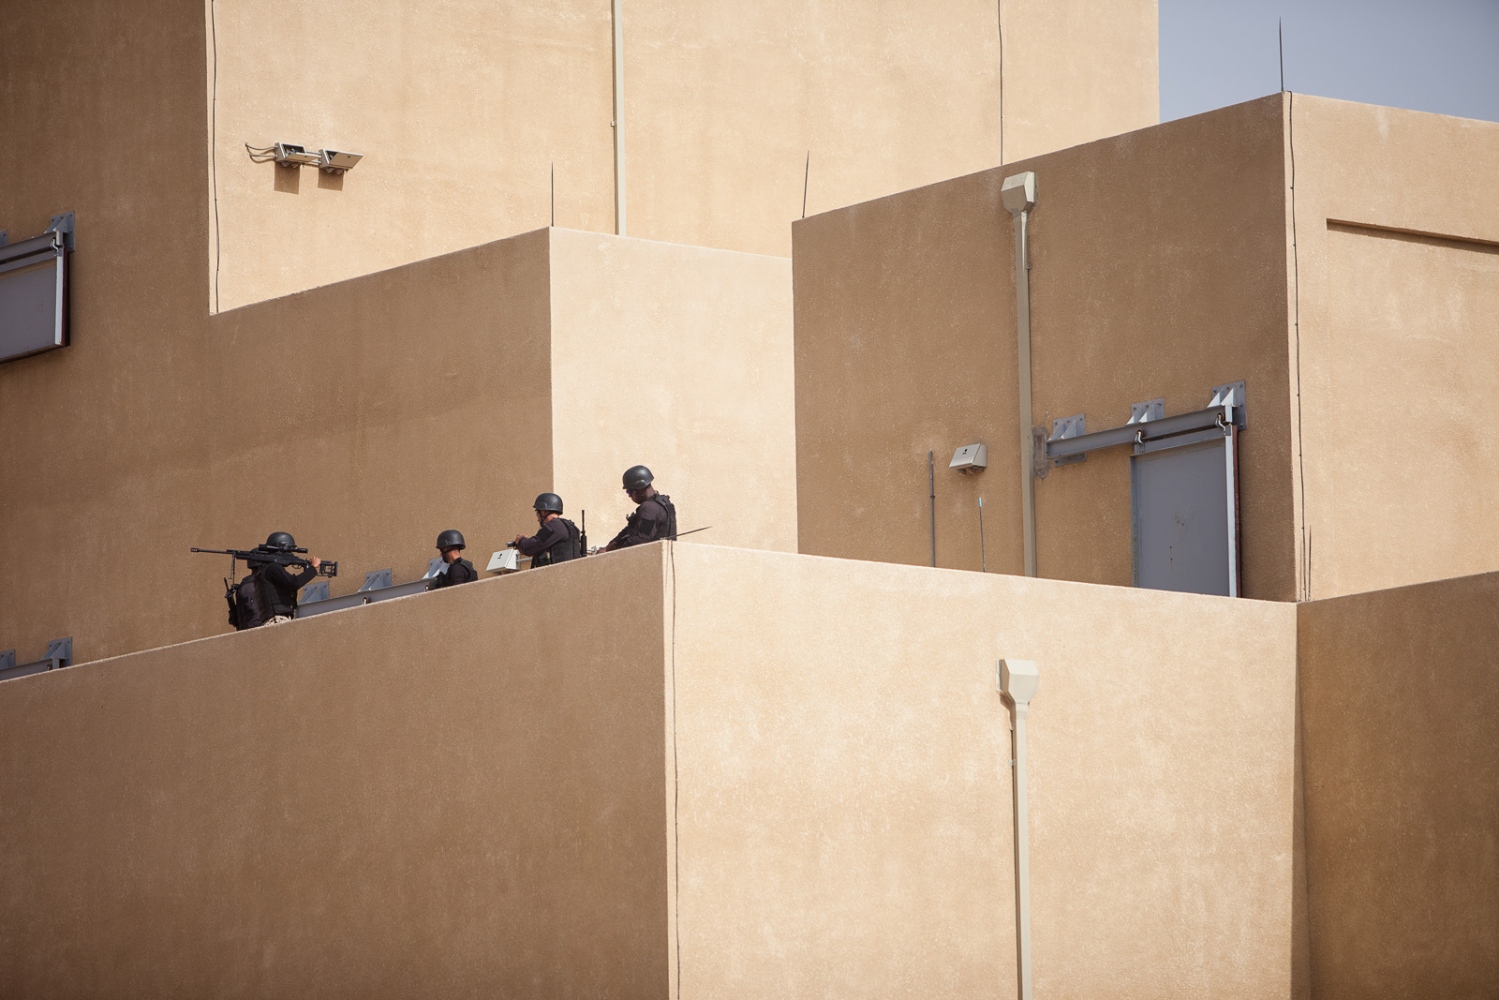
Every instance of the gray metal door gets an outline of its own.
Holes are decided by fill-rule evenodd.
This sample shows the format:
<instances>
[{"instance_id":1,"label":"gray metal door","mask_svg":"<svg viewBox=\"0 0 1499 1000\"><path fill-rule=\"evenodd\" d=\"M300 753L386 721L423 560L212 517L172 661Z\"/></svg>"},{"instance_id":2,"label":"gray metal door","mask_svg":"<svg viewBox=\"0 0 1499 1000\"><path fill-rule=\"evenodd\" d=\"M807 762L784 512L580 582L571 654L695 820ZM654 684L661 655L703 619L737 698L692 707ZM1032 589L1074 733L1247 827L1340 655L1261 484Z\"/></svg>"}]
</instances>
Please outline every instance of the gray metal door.
<instances>
[{"instance_id":1,"label":"gray metal door","mask_svg":"<svg viewBox=\"0 0 1499 1000\"><path fill-rule=\"evenodd\" d=\"M1131 459L1131 484L1134 584L1140 587L1238 597L1238 543L1236 464L1236 436L1232 426L1161 441L1155 448L1152 441L1137 445Z\"/></svg>"}]
</instances>

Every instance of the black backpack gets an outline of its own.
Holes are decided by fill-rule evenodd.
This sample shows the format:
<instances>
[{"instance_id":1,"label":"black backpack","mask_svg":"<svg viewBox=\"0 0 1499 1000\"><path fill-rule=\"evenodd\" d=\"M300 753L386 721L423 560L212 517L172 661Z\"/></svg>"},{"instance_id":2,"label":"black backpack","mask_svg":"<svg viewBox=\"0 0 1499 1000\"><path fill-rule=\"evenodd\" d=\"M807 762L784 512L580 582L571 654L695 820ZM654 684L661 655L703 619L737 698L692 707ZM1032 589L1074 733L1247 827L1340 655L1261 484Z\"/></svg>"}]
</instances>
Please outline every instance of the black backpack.
<instances>
[{"instance_id":1,"label":"black backpack","mask_svg":"<svg viewBox=\"0 0 1499 1000\"><path fill-rule=\"evenodd\" d=\"M225 597L229 607L229 623L237 630L243 631L263 625L269 618L269 602L264 600L258 572L252 572L236 585L230 586L227 580Z\"/></svg>"}]
</instances>

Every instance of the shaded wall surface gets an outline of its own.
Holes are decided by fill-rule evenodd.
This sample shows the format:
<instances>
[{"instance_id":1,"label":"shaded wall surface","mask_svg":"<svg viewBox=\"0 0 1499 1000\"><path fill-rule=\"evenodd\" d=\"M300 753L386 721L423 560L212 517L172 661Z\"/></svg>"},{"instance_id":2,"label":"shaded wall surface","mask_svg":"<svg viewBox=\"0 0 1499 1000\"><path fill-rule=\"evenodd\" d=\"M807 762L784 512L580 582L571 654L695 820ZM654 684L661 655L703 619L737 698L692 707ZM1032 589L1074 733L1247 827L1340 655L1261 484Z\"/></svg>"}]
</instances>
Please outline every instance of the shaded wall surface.
<instances>
[{"instance_id":1,"label":"shaded wall surface","mask_svg":"<svg viewBox=\"0 0 1499 1000\"><path fill-rule=\"evenodd\" d=\"M1013 222L998 197L1003 177L1027 169L1037 173L1037 203L1030 220L1033 426L1082 412L1091 431L1123 425L1134 402L1165 396L1167 414L1203 408L1213 385L1246 379L1250 426L1241 439L1244 592L1253 598L1292 599L1296 592L1287 342L1283 100L1274 97L1043 156L812 218L795 224L799 542L802 552L918 563L930 560L928 450L937 464L936 550L940 566L1022 572ZM1122 448L1090 455L1085 463L1054 469L1036 485L1038 563L1040 575L1127 586L1131 581L1129 453ZM956 447L975 442L988 444L989 469L968 478L945 469ZM984 499L984 536L981 541L978 500Z\"/></svg>"},{"instance_id":2,"label":"shaded wall surface","mask_svg":"<svg viewBox=\"0 0 1499 1000\"><path fill-rule=\"evenodd\" d=\"M367 570L393 566L400 581L422 576L438 530L457 526L484 556L530 523L529 505L551 473L547 234L542 232L211 318L205 314L168 333L152 328L146 303L127 300L114 327L89 314L74 319L79 341L63 351L0 368L0 407L8 434L2 453L8 480L45 468L60 487L19 498L0 515L0 549L19 554L40 543L70 571L40 574L19 559L0 567L0 633L24 661L57 635L73 635L77 659L89 660L228 630L220 589L228 559L188 554L190 546L250 548L273 530L289 530L314 554L341 562L335 593L354 591ZM26 406L27 395L48 390L94 397L80 407ZM106 308L104 292L85 285L74 292L85 308ZM95 253L83 228L78 256ZM135 334L133 355L116 355Z\"/></svg>"},{"instance_id":3,"label":"shaded wall surface","mask_svg":"<svg viewBox=\"0 0 1499 1000\"><path fill-rule=\"evenodd\" d=\"M795 225L800 547L803 552L917 563L931 559L926 452L937 464L936 562L958 568L1022 571L1012 220L998 200L1003 177L1027 169L1037 174L1037 203L1030 217L1033 426L1082 413L1090 431L1123 425L1133 403L1164 396L1167 415L1202 408L1213 385L1246 380L1248 426L1238 441L1243 594L1264 599L1303 601L1499 568L1494 512L1499 453L1478 427L1499 384L1499 211L1488 194L1499 180L1499 125L1292 95L1277 95L806 219ZM1042 575L1121 585L1132 580L1128 449L1115 448L1056 469L1035 484L1038 568ZM955 448L977 441L989 445L989 470L966 478L944 470ZM978 498L987 514L980 542Z\"/></svg>"},{"instance_id":4,"label":"shaded wall surface","mask_svg":"<svg viewBox=\"0 0 1499 1000\"><path fill-rule=\"evenodd\" d=\"M650 549L179 646L0 684L0 992L7 997L663 996L668 991L660 549ZM517 623L543 620L557 606L588 607L590 613L542 642L516 640Z\"/></svg>"},{"instance_id":5,"label":"shaded wall surface","mask_svg":"<svg viewBox=\"0 0 1499 1000\"><path fill-rule=\"evenodd\" d=\"M213 172L201 189L219 213L208 263L216 290L212 308L226 309L546 226L615 232L613 29L610 4L409 0L352 11L333 0L218 0L210 6L208 104ZM1066 1L968 0L936 6L907 0L737 5L631 0L623 6L625 200L629 235L784 256L790 249L789 223L807 207L812 213L1157 121L1155 0ZM263 149L278 141L361 152L366 158L342 179L255 161L246 145Z\"/></svg>"},{"instance_id":6,"label":"shaded wall surface","mask_svg":"<svg viewBox=\"0 0 1499 1000\"><path fill-rule=\"evenodd\" d=\"M22 662L40 655L49 639L72 634L77 659L89 660L228 630L220 591L228 559L189 555L189 547L251 547L273 530L289 530L314 554L341 561L333 595L354 592L367 571L390 567L397 583L422 577L439 531L456 526L480 568L516 534L536 531L531 503L541 491L561 492L569 517L589 510L592 543L608 541L628 513L618 478L627 466L646 461L683 505L683 530L711 525L716 542L793 550L796 546L789 261L782 259L557 230L545 230L196 321L193 354L167 364L154 334L141 353L106 371L96 367L96 326L65 352L0 368L0 384L30 389L80 380L120 403L60 414L54 405L26 409L25 396L0 402L17 419L2 452L15 469L51 467L71 484L62 496L37 491L0 514L0 547L17 554L38 539L80 573L35 574L19 559L0 569L0 648L17 648ZM143 559L143 538L156 555Z\"/></svg>"},{"instance_id":7,"label":"shaded wall surface","mask_svg":"<svg viewBox=\"0 0 1499 1000\"><path fill-rule=\"evenodd\" d=\"M1058 995L1287 996L1290 988L1295 610L1285 606L682 544L638 550L0 683L0 993L8 996L253 995L822 996L1015 995L1008 714L994 686L998 656L1034 656L1043 674L1029 732L1036 986ZM569 626L541 643L516 629L562 610Z\"/></svg>"},{"instance_id":8,"label":"shaded wall surface","mask_svg":"<svg viewBox=\"0 0 1499 1000\"><path fill-rule=\"evenodd\" d=\"M1299 609L1300 690L1306 799L1305 842L1314 996L1319 1000L1346 998L1491 997L1499 990L1499 744L1499 678L1494 650L1499 644L1499 573L1302 604Z\"/></svg>"}]
</instances>

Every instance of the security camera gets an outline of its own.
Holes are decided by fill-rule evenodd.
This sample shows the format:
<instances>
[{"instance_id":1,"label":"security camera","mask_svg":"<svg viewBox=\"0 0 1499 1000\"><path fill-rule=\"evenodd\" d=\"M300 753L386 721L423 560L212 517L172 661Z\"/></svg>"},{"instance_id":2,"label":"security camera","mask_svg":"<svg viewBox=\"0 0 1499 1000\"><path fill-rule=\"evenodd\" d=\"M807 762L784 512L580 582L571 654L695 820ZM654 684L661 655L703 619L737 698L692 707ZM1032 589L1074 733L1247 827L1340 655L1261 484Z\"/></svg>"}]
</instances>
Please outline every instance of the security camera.
<instances>
[{"instance_id":1,"label":"security camera","mask_svg":"<svg viewBox=\"0 0 1499 1000\"><path fill-rule=\"evenodd\" d=\"M274 147L275 153L274 158L277 164L283 166L319 165L321 161L321 155L320 151L309 152L301 145L277 142Z\"/></svg>"},{"instance_id":2,"label":"security camera","mask_svg":"<svg viewBox=\"0 0 1499 1000\"><path fill-rule=\"evenodd\" d=\"M987 467L987 449L985 444L977 443L957 448L949 467L966 474L982 470Z\"/></svg>"},{"instance_id":3,"label":"security camera","mask_svg":"<svg viewBox=\"0 0 1499 1000\"><path fill-rule=\"evenodd\" d=\"M320 157L319 166L325 173L342 173L353 168L362 158L362 154L325 149L318 151Z\"/></svg>"}]
</instances>

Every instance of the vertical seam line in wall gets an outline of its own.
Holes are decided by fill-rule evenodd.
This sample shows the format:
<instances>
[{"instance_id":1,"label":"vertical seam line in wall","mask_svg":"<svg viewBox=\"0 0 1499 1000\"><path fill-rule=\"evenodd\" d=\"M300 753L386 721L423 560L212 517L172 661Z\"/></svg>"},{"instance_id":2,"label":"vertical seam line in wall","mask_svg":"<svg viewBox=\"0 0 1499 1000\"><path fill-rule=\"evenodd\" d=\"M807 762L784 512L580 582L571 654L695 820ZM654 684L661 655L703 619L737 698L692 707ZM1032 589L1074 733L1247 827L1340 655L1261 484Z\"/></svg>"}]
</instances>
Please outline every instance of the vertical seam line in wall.
<instances>
[{"instance_id":1,"label":"vertical seam line in wall","mask_svg":"<svg viewBox=\"0 0 1499 1000\"><path fill-rule=\"evenodd\" d=\"M677 982L677 1000L682 996L680 927L681 923L680 904L680 847L678 818L679 810L680 784L677 739L677 703L675 659L677 611L677 573L675 567L675 541L668 541L671 576L671 638L670 665L672 688L673 807L673 888L675 919L672 929L675 941Z\"/></svg>"},{"instance_id":2,"label":"vertical seam line in wall","mask_svg":"<svg viewBox=\"0 0 1499 1000\"><path fill-rule=\"evenodd\" d=\"M221 238L217 192L216 161L217 44L216 37L216 0L210 0L210 22L213 65L212 70L210 121L210 168L214 218L214 245L213 314L218 313L220 304L219 277L221 258Z\"/></svg>"},{"instance_id":3,"label":"vertical seam line in wall","mask_svg":"<svg viewBox=\"0 0 1499 1000\"><path fill-rule=\"evenodd\" d=\"M1304 455L1304 433L1302 403L1302 379L1301 346L1299 323L1299 251L1297 233L1295 183L1296 177L1294 143L1294 92L1288 92L1288 140L1290 160L1290 203L1291 207L1294 311L1293 316L1296 352L1297 402L1297 425L1296 440L1300 490L1302 553L1302 599L1311 599L1311 570L1309 536L1307 518Z\"/></svg>"},{"instance_id":4,"label":"vertical seam line in wall","mask_svg":"<svg viewBox=\"0 0 1499 1000\"><path fill-rule=\"evenodd\" d=\"M1003 139L1004 135L1004 84L1003 75L1004 71L1003 20L1002 16L1003 0L997 0L996 11L999 51L999 161L1001 165L1005 164Z\"/></svg>"}]
</instances>

